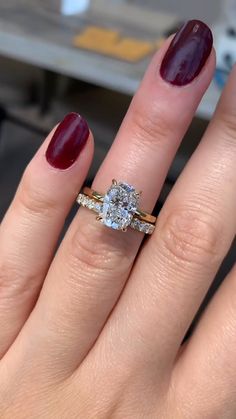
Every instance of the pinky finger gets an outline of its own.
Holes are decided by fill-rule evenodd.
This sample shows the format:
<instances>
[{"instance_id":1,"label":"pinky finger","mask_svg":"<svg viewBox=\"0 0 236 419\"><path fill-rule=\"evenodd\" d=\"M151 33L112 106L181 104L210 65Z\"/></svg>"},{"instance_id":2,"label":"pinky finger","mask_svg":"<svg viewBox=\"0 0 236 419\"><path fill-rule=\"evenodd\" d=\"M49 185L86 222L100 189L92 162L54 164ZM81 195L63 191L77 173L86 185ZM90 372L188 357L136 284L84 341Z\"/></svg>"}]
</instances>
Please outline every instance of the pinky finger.
<instances>
[{"instance_id":1,"label":"pinky finger","mask_svg":"<svg viewBox=\"0 0 236 419\"><path fill-rule=\"evenodd\" d=\"M84 180L90 165L93 153L93 143L86 121L76 113L68 114L54 131L50 134L26 169L14 199L0 227L0 359L14 340L32 310L52 259L55 247L66 216Z\"/></svg>"}]
</instances>

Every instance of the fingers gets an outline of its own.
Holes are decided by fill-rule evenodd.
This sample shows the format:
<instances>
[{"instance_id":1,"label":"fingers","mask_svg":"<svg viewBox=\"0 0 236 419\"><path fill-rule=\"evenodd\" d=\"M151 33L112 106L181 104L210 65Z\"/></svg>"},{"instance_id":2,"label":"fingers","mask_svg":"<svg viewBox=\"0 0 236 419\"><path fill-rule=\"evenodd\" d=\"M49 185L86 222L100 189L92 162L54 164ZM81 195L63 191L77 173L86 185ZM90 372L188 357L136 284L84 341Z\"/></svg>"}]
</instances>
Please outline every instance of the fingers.
<instances>
[{"instance_id":1,"label":"fingers","mask_svg":"<svg viewBox=\"0 0 236 419\"><path fill-rule=\"evenodd\" d=\"M202 417L207 417L206 413L210 411L212 417L223 417L227 410L229 418L234 418L236 410L236 396L235 392L236 380L236 361L235 357L236 337L236 307L235 303L236 287L236 265L221 286L205 311L194 333L178 361L174 371L174 379L179 397L183 392L183 388L189 388L185 400L181 400L187 408L191 399L191 410L196 411L195 401L200 401ZM191 364L191 374L189 367Z\"/></svg>"},{"instance_id":2,"label":"fingers","mask_svg":"<svg viewBox=\"0 0 236 419\"><path fill-rule=\"evenodd\" d=\"M219 104L214 118L200 145L194 154L169 197L160 215L155 233L141 252L126 288L110 322L111 329L118 324L122 333L117 338L116 346L125 345L131 338L136 346L136 357L150 360L155 356L159 365L163 367L173 361L184 336L207 290L230 246L236 232L236 178L235 174L236 160L236 68L234 68ZM128 354L135 363L134 352Z\"/></svg>"},{"instance_id":3,"label":"fingers","mask_svg":"<svg viewBox=\"0 0 236 419\"><path fill-rule=\"evenodd\" d=\"M50 269L36 308L24 332L33 335L36 343L39 339L42 346L42 338L37 331L44 330L45 337L44 348L49 363L57 362L57 369L73 370L84 357L95 341L120 294L127 279L142 239L142 234L129 230L126 234L106 228L97 222L94 215L86 210L81 209L71 226ZM151 211L155 203L172 159L199 102L211 79L214 68L214 53L212 53L206 65L193 83L182 88L173 86L165 81L160 75L160 68L162 60L170 41L168 41L163 48L154 58L134 99L113 145L94 182L94 188L101 192L105 192L113 178L133 184L137 190L142 190L141 205L146 210ZM212 52L210 44L208 55ZM62 329L64 333L57 333Z\"/></svg>"},{"instance_id":4,"label":"fingers","mask_svg":"<svg viewBox=\"0 0 236 419\"><path fill-rule=\"evenodd\" d=\"M34 304L51 261L57 240L66 216L78 190L82 185L90 164L93 152L93 143L86 123L78 114L69 114L49 136L27 168L24 174L13 202L8 211L1 225L0 234L0 358L15 338L30 312ZM62 157L62 147L64 152Z\"/></svg>"}]
</instances>

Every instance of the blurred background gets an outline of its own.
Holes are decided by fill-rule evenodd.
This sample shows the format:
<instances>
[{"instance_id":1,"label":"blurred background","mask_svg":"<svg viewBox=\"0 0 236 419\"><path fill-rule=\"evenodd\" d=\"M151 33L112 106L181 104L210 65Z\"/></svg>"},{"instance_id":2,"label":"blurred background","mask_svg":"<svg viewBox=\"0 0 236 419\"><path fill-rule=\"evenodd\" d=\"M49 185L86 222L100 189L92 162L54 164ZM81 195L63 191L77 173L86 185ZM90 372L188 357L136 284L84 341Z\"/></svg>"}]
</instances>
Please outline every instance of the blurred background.
<instances>
[{"instance_id":1,"label":"blurred background","mask_svg":"<svg viewBox=\"0 0 236 419\"><path fill-rule=\"evenodd\" d=\"M236 60L236 1L232 0L175 0L125 0L8 0L7 2L0 0L0 219L2 218L12 198L25 166L50 130L67 112L76 111L80 113L87 119L96 139L95 157L87 182L92 179L112 142L133 95L137 88L151 57L169 34L175 32L187 18L201 18L213 28L217 57L217 68L215 77L200 106L171 167L157 205L156 212L160 208L178 176L197 145L210 119L231 67ZM234 245L222 266L210 292L207 301L235 261L236 249ZM75 211L74 207L65 225L64 232Z\"/></svg>"}]
</instances>

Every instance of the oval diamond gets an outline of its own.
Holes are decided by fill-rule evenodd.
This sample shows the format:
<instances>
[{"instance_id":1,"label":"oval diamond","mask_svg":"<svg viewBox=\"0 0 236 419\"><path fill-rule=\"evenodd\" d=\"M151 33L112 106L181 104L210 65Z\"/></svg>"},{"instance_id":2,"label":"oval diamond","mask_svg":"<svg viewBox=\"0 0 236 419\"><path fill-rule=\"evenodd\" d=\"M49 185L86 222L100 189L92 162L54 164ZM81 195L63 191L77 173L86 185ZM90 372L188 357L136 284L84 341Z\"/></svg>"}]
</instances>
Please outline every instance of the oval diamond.
<instances>
[{"instance_id":1,"label":"oval diamond","mask_svg":"<svg viewBox=\"0 0 236 419\"><path fill-rule=\"evenodd\" d=\"M138 206L139 195L132 186L126 183L118 182L120 183L113 183L104 197L103 203L100 214L101 220L103 224L114 229L119 230L125 230L129 226L136 211Z\"/></svg>"}]
</instances>

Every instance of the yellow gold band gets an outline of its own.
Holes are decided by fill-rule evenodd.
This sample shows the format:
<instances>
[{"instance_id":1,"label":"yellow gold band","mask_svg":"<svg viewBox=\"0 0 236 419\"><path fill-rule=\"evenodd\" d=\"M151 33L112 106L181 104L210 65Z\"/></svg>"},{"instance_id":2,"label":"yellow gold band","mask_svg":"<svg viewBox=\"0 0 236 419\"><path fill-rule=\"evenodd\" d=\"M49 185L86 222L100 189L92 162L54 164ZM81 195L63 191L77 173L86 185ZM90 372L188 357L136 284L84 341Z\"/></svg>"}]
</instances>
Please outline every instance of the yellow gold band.
<instances>
[{"instance_id":1,"label":"yellow gold band","mask_svg":"<svg viewBox=\"0 0 236 419\"><path fill-rule=\"evenodd\" d=\"M135 217L141 220L145 221L149 223L154 224L156 223L156 217L143 211L139 209L137 209L135 213ZM103 201L104 195L88 187L84 187L82 192L87 196L101 202Z\"/></svg>"}]
</instances>

